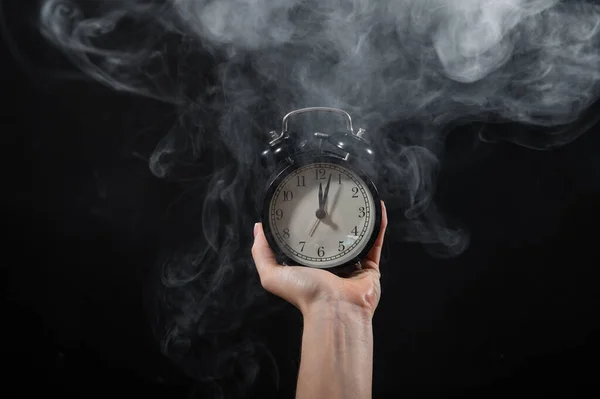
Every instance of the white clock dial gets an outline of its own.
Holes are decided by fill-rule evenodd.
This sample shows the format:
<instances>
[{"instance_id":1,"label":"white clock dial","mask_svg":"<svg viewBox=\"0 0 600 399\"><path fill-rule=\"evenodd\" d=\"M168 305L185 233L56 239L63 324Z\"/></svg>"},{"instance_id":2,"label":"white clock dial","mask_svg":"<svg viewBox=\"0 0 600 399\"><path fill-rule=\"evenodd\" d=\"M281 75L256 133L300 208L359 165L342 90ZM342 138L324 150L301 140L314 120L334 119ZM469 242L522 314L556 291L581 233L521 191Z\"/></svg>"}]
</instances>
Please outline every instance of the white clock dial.
<instances>
[{"instance_id":1,"label":"white clock dial","mask_svg":"<svg viewBox=\"0 0 600 399\"><path fill-rule=\"evenodd\" d=\"M358 256L365 247L373 233L376 216L376 210L373 197L365 182L352 171L334 163L315 163L298 168L283 179L276 189L270 202L269 221L274 240L283 252L293 261L316 268L331 268L345 263ZM320 211L319 198L319 190L326 199Z\"/></svg>"}]
</instances>

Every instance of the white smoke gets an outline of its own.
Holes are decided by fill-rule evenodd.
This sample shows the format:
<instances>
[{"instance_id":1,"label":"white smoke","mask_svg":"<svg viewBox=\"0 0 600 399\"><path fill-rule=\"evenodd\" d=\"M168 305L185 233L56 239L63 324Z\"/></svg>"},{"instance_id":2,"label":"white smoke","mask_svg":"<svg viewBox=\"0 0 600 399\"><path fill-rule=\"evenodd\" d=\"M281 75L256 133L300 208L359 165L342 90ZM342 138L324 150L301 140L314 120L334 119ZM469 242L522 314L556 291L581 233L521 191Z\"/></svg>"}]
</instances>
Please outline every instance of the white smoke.
<instances>
[{"instance_id":1,"label":"white smoke","mask_svg":"<svg viewBox=\"0 0 600 399\"><path fill-rule=\"evenodd\" d=\"M259 201L254 183L259 154L267 140L266 132L279 126L281 116L291 110L307 106L326 106L342 108L358 119L381 156L380 188L390 211L403 210L405 217L389 226L394 238L423 243L439 256L460 254L468 245L467 233L447 226L431 201L447 128L453 124L477 121L514 122L548 128L535 136L505 132L496 137L532 148L547 149L570 142L587 129L568 129L600 94L600 6L591 2L547 0L181 0L162 1L136 0L89 1L43 0L40 10L40 28L45 38L63 51L82 71L107 86L173 103L180 115L179 123L161 140L149 161L151 170L159 177L174 178L180 164L213 156L211 175L201 177L208 187L203 196L201 239L166 257L163 274L169 313L164 323L171 332L165 341L168 352L175 341L188 354L191 336L216 340L210 325L218 317L225 329L233 327L257 300L256 280L251 280L231 298L224 293L228 287L242 284L236 274L253 273L244 231L251 227ZM253 350L230 350L228 361L242 363L240 356ZM250 385L257 369L248 367L247 381ZM224 377L227 372L205 371L205 375Z\"/></svg>"}]
</instances>

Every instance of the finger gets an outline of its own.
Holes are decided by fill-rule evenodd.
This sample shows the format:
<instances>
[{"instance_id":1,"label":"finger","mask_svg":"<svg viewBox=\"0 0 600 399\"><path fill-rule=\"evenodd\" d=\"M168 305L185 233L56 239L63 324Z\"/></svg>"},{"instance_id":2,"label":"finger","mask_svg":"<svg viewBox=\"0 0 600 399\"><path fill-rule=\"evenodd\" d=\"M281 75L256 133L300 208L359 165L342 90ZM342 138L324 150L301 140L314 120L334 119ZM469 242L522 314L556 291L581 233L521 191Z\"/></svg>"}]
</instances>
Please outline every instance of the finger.
<instances>
[{"instance_id":1,"label":"finger","mask_svg":"<svg viewBox=\"0 0 600 399\"><path fill-rule=\"evenodd\" d=\"M372 247L363 262L363 268L370 268L379 271L379 265L384 239L385 234L387 227L388 222L387 213L385 205L383 201L381 201L382 216L380 230L378 235Z\"/></svg>"},{"instance_id":2,"label":"finger","mask_svg":"<svg viewBox=\"0 0 600 399\"><path fill-rule=\"evenodd\" d=\"M252 255L258 272L260 277L262 286L265 287L278 271L282 266L278 264L275 256L268 243L264 234L262 223L256 223L255 228L255 237L252 249Z\"/></svg>"}]
</instances>

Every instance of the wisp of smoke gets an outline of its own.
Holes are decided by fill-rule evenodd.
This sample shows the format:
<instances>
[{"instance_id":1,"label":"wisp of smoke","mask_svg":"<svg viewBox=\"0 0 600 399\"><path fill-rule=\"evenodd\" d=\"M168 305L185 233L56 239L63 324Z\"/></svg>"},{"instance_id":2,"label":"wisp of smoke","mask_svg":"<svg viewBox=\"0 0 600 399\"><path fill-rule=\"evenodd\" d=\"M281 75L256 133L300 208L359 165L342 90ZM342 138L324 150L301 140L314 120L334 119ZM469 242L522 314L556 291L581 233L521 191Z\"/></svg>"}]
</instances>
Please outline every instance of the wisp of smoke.
<instances>
[{"instance_id":1,"label":"wisp of smoke","mask_svg":"<svg viewBox=\"0 0 600 399\"><path fill-rule=\"evenodd\" d=\"M265 349L255 342L232 343L228 349L217 343L224 333L234 331L249 317L264 317L258 305L265 298L254 276L247 239L260 203L258 156L267 141L266 132L279 126L281 116L291 110L307 106L327 106L346 109L364 128L380 155L378 183L389 209L401 209L405 217L389 227L395 239L422 243L438 256L458 255L469 245L465 230L449 227L432 202L445 136L451 124L479 121L513 122L544 127L563 126L573 122L598 98L600 77L600 6L591 2L547 0L175 0L119 0L104 1L42 0L39 17L41 33L85 73L109 87L171 103L179 113L178 123L160 140L148 163L156 177L176 178L180 165L201 161L211 172L197 177L205 189L197 213L187 215L193 233L174 251L166 254L162 270L163 289L161 296L165 352L190 368L198 379L219 380L240 372L237 378L249 386L258 372L257 355ZM549 130L541 138L508 133L502 138L530 148L549 149L572 141L586 129ZM210 73L201 65L211 63Z\"/></svg>"}]
</instances>

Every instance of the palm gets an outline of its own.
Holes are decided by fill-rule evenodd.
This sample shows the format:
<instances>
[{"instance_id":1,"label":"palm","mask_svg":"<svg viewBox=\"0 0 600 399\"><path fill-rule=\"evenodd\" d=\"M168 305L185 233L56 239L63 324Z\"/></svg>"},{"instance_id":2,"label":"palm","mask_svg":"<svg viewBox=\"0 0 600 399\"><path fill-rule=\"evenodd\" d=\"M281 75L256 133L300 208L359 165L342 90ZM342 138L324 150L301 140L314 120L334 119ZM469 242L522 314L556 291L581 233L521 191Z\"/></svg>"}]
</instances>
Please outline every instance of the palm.
<instances>
[{"instance_id":1,"label":"palm","mask_svg":"<svg viewBox=\"0 0 600 399\"><path fill-rule=\"evenodd\" d=\"M387 226L387 216L384 204L382 202L382 221L379 234L373 246L365 258L361 261L362 269L354 271L349 277L345 278L337 276L326 270L308 267L296 266L282 266L278 264L273 253L268 244L262 230L262 225L258 224L258 229L255 233L255 240L252 251L262 284L265 289L291 303L304 313L316 304L326 304L330 302L340 301L361 307L373 313L378 304L381 293L379 263L385 230Z\"/></svg>"}]
</instances>

